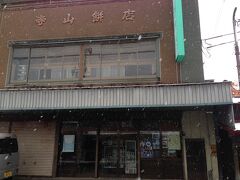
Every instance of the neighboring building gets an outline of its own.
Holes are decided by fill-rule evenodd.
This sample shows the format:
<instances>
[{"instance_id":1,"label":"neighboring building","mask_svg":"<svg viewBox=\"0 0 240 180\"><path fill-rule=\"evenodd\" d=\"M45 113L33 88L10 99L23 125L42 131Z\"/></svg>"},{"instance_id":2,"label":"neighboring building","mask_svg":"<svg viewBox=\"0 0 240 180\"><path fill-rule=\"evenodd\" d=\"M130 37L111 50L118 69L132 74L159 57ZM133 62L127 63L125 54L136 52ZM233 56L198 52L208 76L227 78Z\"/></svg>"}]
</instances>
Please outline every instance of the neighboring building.
<instances>
[{"instance_id":1,"label":"neighboring building","mask_svg":"<svg viewBox=\"0 0 240 180\"><path fill-rule=\"evenodd\" d=\"M228 128L224 130L228 132L227 134L229 139L229 146L232 146L232 151L234 162L235 168L231 168L235 171L231 173L235 173L235 178L236 180L240 180L240 105L239 101L240 95L240 91L235 88L233 84L232 89L232 93L234 101L233 107L235 124L235 128Z\"/></svg>"},{"instance_id":2,"label":"neighboring building","mask_svg":"<svg viewBox=\"0 0 240 180\"><path fill-rule=\"evenodd\" d=\"M117 1L109 0L44 0L40 1L20 0L1 0L0 27L0 132L13 132L17 134L19 142L20 161L19 174L23 176L78 177L112 177L170 179L225 179L224 168L221 168L222 159L218 151L220 143L216 144L216 137L221 135L218 130L220 125L231 126L232 105L231 82L215 83L204 83L199 21L197 0L172 0L121 0Z\"/></svg>"}]
</instances>

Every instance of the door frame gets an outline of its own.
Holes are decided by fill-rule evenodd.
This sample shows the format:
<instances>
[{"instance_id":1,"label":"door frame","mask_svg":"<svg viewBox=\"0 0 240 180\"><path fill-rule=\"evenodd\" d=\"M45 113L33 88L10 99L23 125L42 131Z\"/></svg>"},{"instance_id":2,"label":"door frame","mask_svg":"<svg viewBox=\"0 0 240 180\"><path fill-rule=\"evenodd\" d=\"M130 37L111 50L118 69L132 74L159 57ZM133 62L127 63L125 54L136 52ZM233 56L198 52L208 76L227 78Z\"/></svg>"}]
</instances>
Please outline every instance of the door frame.
<instances>
[{"instance_id":1,"label":"door frame","mask_svg":"<svg viewBox=\"0 0 240 180\"><path fill-rule=\"evenodd\" d=\"M97 177L104 178L111 178L109 177L115 178L121 176L121 178L137 178L139 173L138 167L139 165L139 145L138 147L139 141L138 133L137 131L123 132L125 131L117 132L118 131L112 132L113 131L106 132L108 131L103 132L99 131L101 132L98 135L99 142L98 143L98 151L97 168ZM117 162L117 170L116 177L105 175L100 175L99 170L99 158L100 156L99 151L101 140L103 136L115 136L115 137L117 141L118 159ZM120 167L119 169L120 161L120 140L124 140L128 139L127 136L128 136L132 137L129 139L134 140L135 140L136 144L136 153L135 151L136 159L136 166L137 170L136 174L129 174L121 175L120 172Z\"/></svg>"},{"instance_id":2,"label":"door frame","mask_svg":"<svg viewBox=\"0 0 240 180\"><path fill-rule=\"evenodd\" d=\"M185 164L186 162L185 167L185 178L188 179L189 179L188 163L187 154L187 144L189 141L194 142L203 142L204 146L204 150L203 148L205 159L205 170L207 178L208 178L208 175L207 162L206 146L205 139L203 138L185 138L184 140L184 144L185 148L184 149L185 156L184 160L185 158Z\"/></svg>"}]
</instances>

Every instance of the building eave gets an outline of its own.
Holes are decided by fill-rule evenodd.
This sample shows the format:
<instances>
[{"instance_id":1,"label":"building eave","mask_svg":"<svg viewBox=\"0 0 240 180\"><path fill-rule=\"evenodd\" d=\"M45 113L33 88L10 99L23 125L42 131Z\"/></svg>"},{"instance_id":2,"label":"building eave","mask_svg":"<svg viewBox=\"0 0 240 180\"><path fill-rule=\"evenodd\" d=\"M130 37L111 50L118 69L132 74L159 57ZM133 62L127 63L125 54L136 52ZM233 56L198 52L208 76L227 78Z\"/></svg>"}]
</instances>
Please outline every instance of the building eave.
<instances>
[{"instance_id":1,"label":"building eave","mask_svg":"<svg viewBox=\"0 0 240 180\"><path fill-rule=\"evenodd\" d=\"M128 87L120 86L109 87L105 86L103 87L99 86L94 88L90 87L54 88L30 88L6 89L0 90L0 111L17 110L34 110L69 109L86 109L109 108L125 108L148 107L176 107L199 106L227 105L232 104L231 83L229 82L225 82L221 83L207 83L185 84L161 85L150 85L126 86Z\"/></svg>"}]
</instances>

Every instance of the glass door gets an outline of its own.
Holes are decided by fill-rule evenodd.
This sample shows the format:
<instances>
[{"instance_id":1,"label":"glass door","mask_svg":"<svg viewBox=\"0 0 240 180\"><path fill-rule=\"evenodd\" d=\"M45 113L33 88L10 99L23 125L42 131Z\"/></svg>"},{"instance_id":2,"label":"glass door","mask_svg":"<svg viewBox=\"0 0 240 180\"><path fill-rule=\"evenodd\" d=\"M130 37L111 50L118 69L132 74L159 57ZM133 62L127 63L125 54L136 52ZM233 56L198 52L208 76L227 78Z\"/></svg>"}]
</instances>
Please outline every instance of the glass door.
<instances>
[{"instance_id":1,"label":"glass door","mask_svg":"<svg viewBox=\"0 0 240 180\"><path fill-rule=\"evenodd\" d=\"M99 151L99 167L98 172L100 177L116 177L118 174L118 168L119 156L118 139L116 134L111 134L113 135L107 134L105 134L100 136Z\"/></svg>"},{"instance_id":2,"label":"glass door","mask_svg":"<svg viewBox=\"0 0 240 180\"><path fill-rule=\"evenodd\" d=\"M61 143L59 157L58 172L58 176L68 177L71 176L75 176L75 174L77 170L77 164L76 139L76 134L73 133L75 132L69 132L69 133L61 135L60 140Z\"/></svg>"},{"instance_id":3,"label":"glass door","mask_svg":"<svg viewBox=\"0 0 240 180\"><path fill-rule=\"evenodd\" d=\"M88 177L94 177L95 173L95 169L96 151L96 131L89 131L89 132L81 134L79 138L78 145L78 153L77 151L78 157L78 165L77 176Z\"/></svg>"},{"instance_id":4,"label":"glass door","mask_svg":"<svg viewBox=\"0 0 240 180\"><path fill-rule=\"evenodd\" d=\"M98 172L100 177L136 177L137 175L137 147L136 134L110 134L105 134L100 136L99 151L99 165Z\"/></svg>"},{"instance_id":5,"label":"glass door","mask_svg":"<svg viewBox=\"0 0 240 180\"><path fill-rule=\"evenodd\" d=\"M126 135L121 135L120 138L120 159L119 172L119 176L124 177L136 177L137 175L137 144L136 135L138 134L130 134Z\"/></svg>"},{"instance_id":6,"label":"glass door","mask_svg":"<svg viewBox=\"0 0 240 180\"><path fill-rule=\"evenodd\" d=\"M79 131L74 134L73 133L63 134L61 139L60 155L59 159L58 176L67 177L94 177L95 175L95 171L96 149L96 135L97 135L96 131L87 131L85 132Z\"/></svg>"},{"instance_id":7,"label":"glass door","mask_svg":"<svg viewBox=\"0 0 240 180\"><path fill-rule=\"evenodd\" d=\"M141 177L146 178L150 178L148 179L155 178L161 178L161 169L164 167L161 167L160 156L161 149L160 148L160 131L141 131L140 134L140 161L141 167L140 171L141 173Z\"/></svg>"}]
</instances>

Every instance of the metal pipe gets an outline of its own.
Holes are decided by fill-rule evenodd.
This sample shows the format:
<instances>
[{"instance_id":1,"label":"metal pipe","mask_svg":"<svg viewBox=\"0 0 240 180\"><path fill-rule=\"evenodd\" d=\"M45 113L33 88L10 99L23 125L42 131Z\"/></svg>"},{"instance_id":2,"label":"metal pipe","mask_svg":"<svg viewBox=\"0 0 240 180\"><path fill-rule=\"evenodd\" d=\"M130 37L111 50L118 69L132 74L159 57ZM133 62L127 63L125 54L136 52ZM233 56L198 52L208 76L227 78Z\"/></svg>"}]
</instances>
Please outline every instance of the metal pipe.
<instances>
[{"instance_id":1,"label":"metal pipe","mask_svg":"<svg viewBox=\"0 0 240 180\"><path fill-rule=\"evenodd\" d=\"M237 65L238 77L238 86L240 89L240 61L239 52L239 48L237 39L236 28L236 24L237 22L235 18L236 13L237 9L237 7L235 7L234 9L233 16L233 20L232 18L233 24L234 37L235 47L235 52Z\"/></svg>"}]
</instances>

